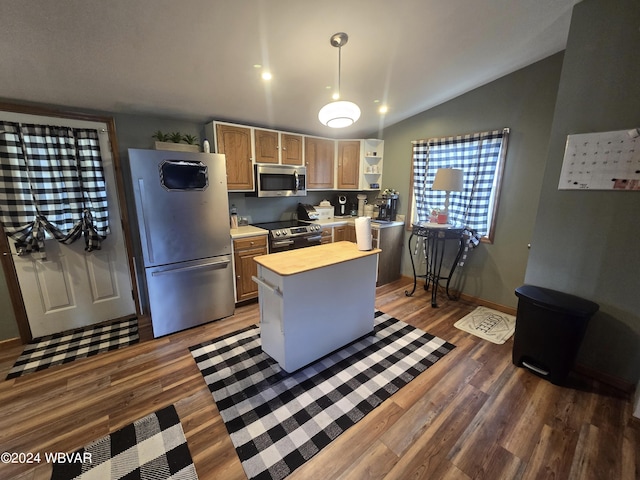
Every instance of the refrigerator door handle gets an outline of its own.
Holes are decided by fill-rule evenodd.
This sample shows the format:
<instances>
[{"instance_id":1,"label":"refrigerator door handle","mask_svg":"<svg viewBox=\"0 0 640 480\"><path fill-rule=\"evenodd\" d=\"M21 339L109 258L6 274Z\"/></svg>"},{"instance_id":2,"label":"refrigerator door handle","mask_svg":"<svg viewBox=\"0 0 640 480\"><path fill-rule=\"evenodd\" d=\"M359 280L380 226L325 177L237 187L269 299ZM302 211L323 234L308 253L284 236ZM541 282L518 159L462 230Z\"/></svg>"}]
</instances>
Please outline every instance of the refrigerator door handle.
<instances>
[{"instance_id":1,"label":"refrigerator door handle","mask_svg":"<svg viewBox=\"0 0 640 480\"><path fill-rule=\"evenodd\" d=\"M143 237L146 243L148 259L149 263L152 264L154 263L154 258L153 245L150 237L148 233L150 230L148 223L148 216L145 212L144 208L146 196L144 181L142 178L138 178L138 183L140 194L141 201L139 203L140 209L140 213L142 217L142 221L140 226L140 230L143 230L143 234L141 231L141 237Z\"/></svg>"},{"instance_id":2,"label":"refrigerator door handle","mask_svg":"<svg viewBox=\"0 0 640 480\"><path fill-rule=\"evenodd\" d=\"M169 268L164 270L156 271L152 272L152 276L158 276L170 274L187 272L202 269L220 269L225 268L232 262L229 260L222 260L218 261L202 264L183 267Z\"/></svg>"}]
</instances>

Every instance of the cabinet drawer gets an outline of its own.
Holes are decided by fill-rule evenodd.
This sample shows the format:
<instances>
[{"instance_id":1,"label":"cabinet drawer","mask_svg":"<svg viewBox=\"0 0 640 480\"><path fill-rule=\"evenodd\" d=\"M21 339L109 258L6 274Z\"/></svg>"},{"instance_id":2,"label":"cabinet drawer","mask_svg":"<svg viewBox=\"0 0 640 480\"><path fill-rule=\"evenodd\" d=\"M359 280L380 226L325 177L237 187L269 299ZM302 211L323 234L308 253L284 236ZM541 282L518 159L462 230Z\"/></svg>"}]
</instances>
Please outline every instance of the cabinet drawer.
<instances>
[{"instance_id":1,"label":"cabinet drawer","mask_svg":"<svg viewBox=\"0 0 640 480\"><path fill-rule=\"evenodd\" d=\"M262 235L260 236L255 236L243 238L235 239L233 240L234 250L235 252L248 249L252 249L260 247L267 247L267 235Z\"/></svg>"}]
</instances>

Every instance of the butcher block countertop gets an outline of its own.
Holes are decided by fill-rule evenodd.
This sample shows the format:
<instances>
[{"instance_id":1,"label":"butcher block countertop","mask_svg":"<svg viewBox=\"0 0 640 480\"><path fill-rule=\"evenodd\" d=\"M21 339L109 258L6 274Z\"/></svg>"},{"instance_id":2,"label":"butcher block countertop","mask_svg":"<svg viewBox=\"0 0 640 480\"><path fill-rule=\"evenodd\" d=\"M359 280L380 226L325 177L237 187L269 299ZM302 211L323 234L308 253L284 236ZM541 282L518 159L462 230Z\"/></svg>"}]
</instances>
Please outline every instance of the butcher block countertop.
<instances>
[{"instance_id":1,"label":"butcher block countertop","mask_svg":"<svg viewBox=\"0 0 640 480\"><path fill-rule=\"evenodd\" d=\"M365 251L358 250L357 245L351 242L343 241L341 242L331 243L310 247L297 249L266 255L254 257L254 260L260 265L280 275L287 276L325 267L339 263L345 262L372 255L380 254L381 250L377 248L371 250Z\"/></svg>"}]
</instances>

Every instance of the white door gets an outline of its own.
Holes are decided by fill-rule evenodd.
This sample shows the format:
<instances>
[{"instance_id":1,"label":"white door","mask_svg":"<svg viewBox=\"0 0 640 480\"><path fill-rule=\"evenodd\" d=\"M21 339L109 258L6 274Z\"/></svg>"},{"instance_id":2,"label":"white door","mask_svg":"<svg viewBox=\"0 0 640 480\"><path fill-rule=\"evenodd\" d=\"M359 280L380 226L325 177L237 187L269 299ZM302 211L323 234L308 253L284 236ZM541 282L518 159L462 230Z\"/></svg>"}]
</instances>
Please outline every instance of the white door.
<instances>
[{"instance_id":1,"label":"white door","mask_svg":"<svg viewBox=\"0 0 640 480\"><path fill-rule=\"evenodd\" d=\"M15 256L15 243L9 239L19 282L32 335L35 338L93 324L112 319L135 314L135 307L118 202L114 168L106 123L4 112L0 112L0 119L8 121L49 125L68 126L78 128L90 128L98 130L108 197L110 233L102 243L100 251L84 252L85 243L83 238L68 246L51 239L45 240L46 259L36 258L38 254Z\"/></svg>"}]
</instances>

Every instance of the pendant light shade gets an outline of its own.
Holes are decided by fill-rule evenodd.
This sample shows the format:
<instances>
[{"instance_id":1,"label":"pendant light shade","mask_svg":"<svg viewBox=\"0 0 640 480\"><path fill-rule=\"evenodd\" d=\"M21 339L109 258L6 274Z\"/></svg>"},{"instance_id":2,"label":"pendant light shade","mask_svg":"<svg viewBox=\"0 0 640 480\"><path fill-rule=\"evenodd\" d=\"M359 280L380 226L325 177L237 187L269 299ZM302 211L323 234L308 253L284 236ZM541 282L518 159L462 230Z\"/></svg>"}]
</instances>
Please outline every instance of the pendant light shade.
<instances>
[{"instance_id":1,"label":"pendant light shade","mask_svg":"<svg viewBox=\"0 0 640 480\"><path fill-rule=\"evenodd\" d=\"M347 101L335 101L323 106L319 112L318 117L321 123L332 128L342 128L350 126L359 119L361 112L359 108L355 103Z\"/></svg>"},{"instance_id":2,"label":"pendant light shade","mask_svg":"<svg viewBox=\"0 0 640 480\"><path fill-rule=\"evenodd\" d=\"M318 115L319 121L326 126L333 128L342 128L350 126L358 120L361 113L360 109L355 103L342 100L338 100L328 104L321 108ZM347 43L349 36L345 33L341 32L333 35L330 39L331 45L338 48L339 52L338 59L338 85L337 98L340 99L341 67L341 47Z\"/></svg>"}]
</instances>

